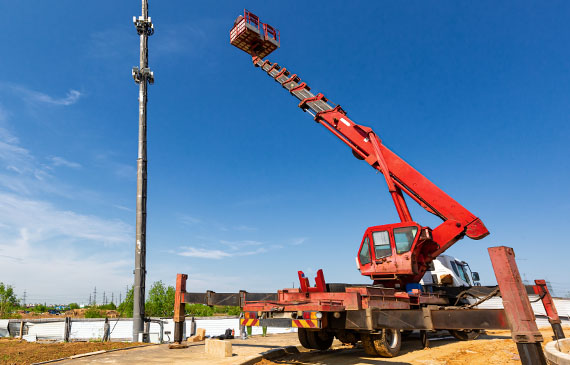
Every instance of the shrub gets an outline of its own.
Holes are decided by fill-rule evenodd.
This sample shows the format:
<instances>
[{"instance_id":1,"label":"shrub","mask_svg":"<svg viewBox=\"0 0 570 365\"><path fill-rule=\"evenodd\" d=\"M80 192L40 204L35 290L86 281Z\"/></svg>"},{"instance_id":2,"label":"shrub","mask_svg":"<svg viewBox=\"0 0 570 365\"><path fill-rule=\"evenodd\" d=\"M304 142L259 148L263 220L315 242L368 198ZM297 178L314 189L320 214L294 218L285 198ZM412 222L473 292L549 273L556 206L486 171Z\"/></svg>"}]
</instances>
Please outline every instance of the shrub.
<instances>
[{"instance_id":1,"label":"shrub","mask_svg":"<svg viewBox=\"0 0 570 365\"><path fill-rule=\"evenodd\" d=\"M105 315L104 311L102 311L94 307L91 307L85 311L85 318L104 318L105 316Z\"/></svg>"},{"instance_id":2,"label":"shrub","mask_svg":"<svg viewBox=\"0 0 570 365\"><path fill-rule=\"evenodd\" d=\"M212 316L214 313L214 308L201 304L186 304L186 313L193 316L200 317L205 317Z\"/></svg>"}]
</instances>

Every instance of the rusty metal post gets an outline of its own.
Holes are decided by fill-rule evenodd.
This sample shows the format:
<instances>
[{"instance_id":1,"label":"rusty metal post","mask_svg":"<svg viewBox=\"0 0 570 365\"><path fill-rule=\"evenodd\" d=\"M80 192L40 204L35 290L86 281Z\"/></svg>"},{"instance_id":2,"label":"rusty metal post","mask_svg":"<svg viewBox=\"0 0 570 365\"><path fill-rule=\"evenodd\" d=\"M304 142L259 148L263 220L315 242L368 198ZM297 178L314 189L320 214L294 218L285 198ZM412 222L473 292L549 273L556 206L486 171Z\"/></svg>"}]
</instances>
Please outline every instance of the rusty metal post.
<instances>
[{"instance_id":1,"label":"rusty metal post","mask_svg":"<svg viewBox=\"0 0 570 365\"><path fill-rule=\"evenodd\" d=\"M546 360L541 345L543 338L536 325L535 318L526 290L519 273L516 263L514 249L503 246L493 247L488 249L492 264L501 294L505 313L511 329L511 335L516 344L523 365L546 365Z\"/></svg>"},{"instance_id":2,"label":"rusty metal post","mask_svg":"<svg viewBox=\"0 0 570 365\"><path fill-rule=\"evenodd\" d=\"M133 311L133 341L138 341L139 333L143 332L145 313L145 288L146 266L146 214L147 190L147 82L151 84L155 81L153 74L148 67L148 36L152 35L154 30L151 19L148 15L148 0L142 0L142 14L139 18L134 17L133 21L140 38L140 67L132 68L132 75L135 81L139 86L139 139L137 165L136 235L134 282L133 295L134 306Z\"/></svg>"},{"instance_id":3,"label":"rusty metal post","mask_svg":"<svg viewBox=\"0 0 570 365\"><path fill-rule=\"evenodd\" d=\"M535 285L533 287L534 292L540 297L546 312L548 320L551 325L556 339L566 338L565 337L561 324L561 321L558 314L552 298L549 291L545 280L535 280Z\"/></svg>"},{"instance_id":4,"label":"rusty metal post","mask_svg":"<svg viewBox=\"0 0 570 365\"><path fill-rule=\"evenodd\" d=\"M186 281L188 276L185 274L177 274L176 287L175 297L174 314L173 321L174 319L174 342L181 343L183 339L184 324L185 318L185 300L184 296L186 292Z\"/></svg>"}]
</instances>

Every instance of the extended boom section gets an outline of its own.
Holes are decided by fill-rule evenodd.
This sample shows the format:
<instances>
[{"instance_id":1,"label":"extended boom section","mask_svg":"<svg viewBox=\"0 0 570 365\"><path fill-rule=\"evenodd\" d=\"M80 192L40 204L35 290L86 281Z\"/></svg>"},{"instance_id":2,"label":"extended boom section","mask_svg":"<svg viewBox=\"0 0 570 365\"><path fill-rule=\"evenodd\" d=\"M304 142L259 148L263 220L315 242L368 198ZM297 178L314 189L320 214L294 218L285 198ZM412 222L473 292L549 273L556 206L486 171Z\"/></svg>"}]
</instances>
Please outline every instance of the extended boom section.
<instances>
[{"instance_id":1,"label":"extended boom section","mask_svg":"<svg viewBox=\"0 0 570 365\"><path fill-rule=\"evenodd\" d=\"M483 222L384 145L381 140L371 128L353 122L341 107L332 103L321 93L313 94L310 88L300 77L275 63L253 56L253 64L263 70L299 100L299 107L313 116L315 120L349 146L356 157L364 161L383 174L401 222L413 222L412 218L403 195L405 193L429 212L441 218L444 222L433 230L418 225L418 230L423 232L409 249L415 261L407 271L394 272L389 265L384 265L382 270L374 264L369 270L360 262L362 275L367 275L376 280L395 279L394 274L407 275L400 283L419 281L425 272L431 261L465 235L473 239L481 239L489 234Z\"/></svg>"}]
</instances>

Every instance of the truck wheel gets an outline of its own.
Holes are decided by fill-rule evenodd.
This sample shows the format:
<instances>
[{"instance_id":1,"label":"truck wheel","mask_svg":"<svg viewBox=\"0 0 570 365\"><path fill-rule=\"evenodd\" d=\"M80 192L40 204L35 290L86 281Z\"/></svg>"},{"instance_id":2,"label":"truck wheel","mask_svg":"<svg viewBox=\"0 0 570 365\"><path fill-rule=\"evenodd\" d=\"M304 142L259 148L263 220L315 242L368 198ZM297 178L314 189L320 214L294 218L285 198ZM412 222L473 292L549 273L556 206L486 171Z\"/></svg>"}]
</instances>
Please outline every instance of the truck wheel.
<instances>
[{"instance_id":1,"label":"truck wheel","mask_svg":"<svg viewBox=\"0 0 570 365\"><path fill-rule=\"evenodd\" d=\"M332 334L323 330L317 331L307 331L307 337L310 348L320 350L326 350L331 347L334 337Z\"/></svg>"},{"instance_id":2,"label":"truck wheel","mask_svg":"<svg viewBox=\"0 0 570 365\"><path fill-rule=\"evenodd\" d=\"M400 350L402 341L400 329L383 329L381 334L377 336L374 340L374 346L379 355L385 357L393 357L398 355Z\"/></svg>"},{"instance_id":3,"label":"truck wheel","mask_svg":"<svg viewBox=\"0 0 570 365\"><path fill-rule=\"evenodd\" d=\"M308 340L308 332L306 329L302 328L298 328L298 337L299 341L304 348L311 349L311 346Z\"/></svg>"},{"instance_id":4,"label":"truck wheel","mask_svg":"<svg viewBox=\"0 0 570 365\"><path fill-rule=\"evenodd\" d=\"M367 355L372 356L379 356L379 354L376 350L375 346L374 345L373 335L369 334L361 334L361 339L364 350Z\"/></svg>"},{"instance_id":5,"label":"truck wheel","mask_svg":"<svg viewBox=\"0 0 570 365\"><path fill-rule=\"evenodd\" d=\"M455 338L461 341L465 341L474 340L478 338L481 334L481 330L448 330L451 335Z\"/></svg>"}]
</instances>

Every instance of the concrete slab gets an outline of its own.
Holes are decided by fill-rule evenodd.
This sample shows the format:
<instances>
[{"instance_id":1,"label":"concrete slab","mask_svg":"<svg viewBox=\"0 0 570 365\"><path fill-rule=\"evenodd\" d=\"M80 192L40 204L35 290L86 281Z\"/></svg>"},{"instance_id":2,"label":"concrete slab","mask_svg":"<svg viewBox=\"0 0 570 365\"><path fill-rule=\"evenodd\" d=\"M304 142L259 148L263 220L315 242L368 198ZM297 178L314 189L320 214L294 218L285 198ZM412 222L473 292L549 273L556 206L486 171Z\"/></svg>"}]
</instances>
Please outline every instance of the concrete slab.
<instances>
[{"instance_id":1,"label":"concrete slab","mask_svg":"<svg viewBox=\"0 0 570 365\"><path fill-rule=\"evenodd\" d=\"M143 363L186 364L190 362L195 365L226 364L239 364L246 363L254 359L259 358L263 353L271 350L289 346L299 346L297 333L286 333L288 334L268 335L267 337L255 336L245 340L238 339L228 340L232 346L232 356L223 358L215 356L205 353L205 343L188 343L189 347L185 349L169 349L167 344L139 348L96 355L79 359L66 360L55 363L58 364L139 364Z\"/></svg>"}]
</instances>

